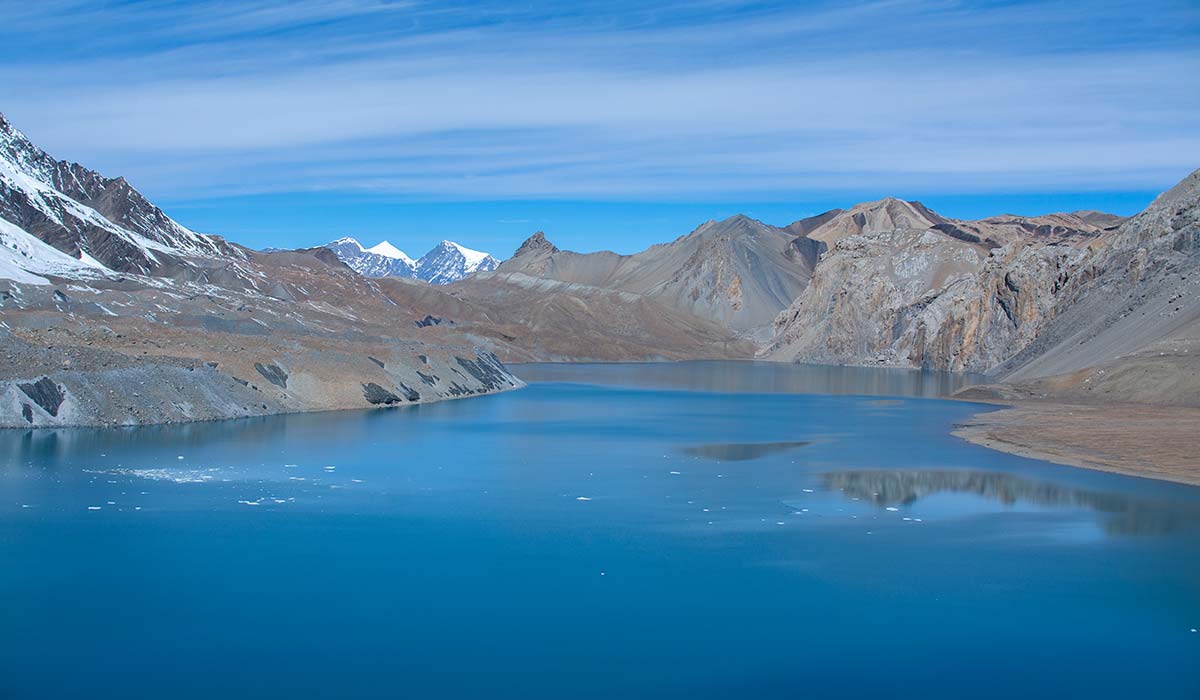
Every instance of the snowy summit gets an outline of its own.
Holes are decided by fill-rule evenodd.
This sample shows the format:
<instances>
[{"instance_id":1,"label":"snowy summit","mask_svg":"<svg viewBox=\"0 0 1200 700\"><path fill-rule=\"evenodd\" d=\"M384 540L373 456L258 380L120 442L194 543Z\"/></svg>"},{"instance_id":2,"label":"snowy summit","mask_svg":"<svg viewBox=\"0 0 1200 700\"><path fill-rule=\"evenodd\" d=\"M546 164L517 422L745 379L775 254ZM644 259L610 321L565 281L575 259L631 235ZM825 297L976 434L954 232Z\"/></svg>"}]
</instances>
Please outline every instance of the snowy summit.
<instances>
[{"instance_id":1,"label":"snowy summit","mask_svg":"<svg viewBox=\"0 0 1200 700\"><path fill-rule=\"evenodd\" d=\"M449 284L476 272L495 270L501 261L487 253L468 248L452 241L443 241L416 261L386 240L367 249L355 238L345 237L329 243L324 246L332 251L346 264L360 274L371 277L384 277L389 276L419 279L434 284Z\"/></svg>"}]
</instances>

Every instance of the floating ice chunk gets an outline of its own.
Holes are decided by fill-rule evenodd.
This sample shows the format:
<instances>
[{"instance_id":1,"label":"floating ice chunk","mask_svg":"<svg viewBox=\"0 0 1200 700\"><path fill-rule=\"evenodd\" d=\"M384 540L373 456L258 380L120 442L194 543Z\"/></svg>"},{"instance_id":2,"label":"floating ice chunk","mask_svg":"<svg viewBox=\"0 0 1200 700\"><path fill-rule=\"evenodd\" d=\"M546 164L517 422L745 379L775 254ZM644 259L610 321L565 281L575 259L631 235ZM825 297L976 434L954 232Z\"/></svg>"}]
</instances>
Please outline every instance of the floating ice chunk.
<instances>
[{"instance_id":1,"label":"floating ice chunk","mask_svg":"<svg viewBox=\"0 0 1200 700\"><path fill-rule=\"evenodd\" d=\"M331 466L326 466L322 469L327 472L332 472L336 470L336 466L335 466L329 465Z\"/></svg>"},{"instance_id":2,"label":"floating ice chunk","mask_svg":"<svg viewBox=\"0 0 1200 700\"><path fill-rule=\"evenodd\" d=\"M890 512L897 512L899 509L895 507L891 507L889 506L884 509Z\"/></svg>"},{"instance_id":3,"label":"floating ice chunk","mask_svg":"<svg viewBox=\"0 0 1200 700\"><path fill-rule=\"evenodd\" d=\"M297 464L284 464L283 466L286 468L294 468L298 466Z\"/></svg>"},{"instance_id":4,"label":"floating ice chunk","mask_svg":"<svg viewBox=\"0 0 1200 700\"><path fill-rule=\"evenodd\" d=\"M672 475L679 475L682 473L678 471L670 471L669 473Z\"/></svg>"},{"instance_id":5,"label":"floating ice chunk","mask_svg":"<svg viewBox=\"0 0 1200 700\"><path fill-rule=\"evenodd\" d=\"M811 489L806 488L801 490L805 493L813 493L814 491L815 490Z\"/></svg>"},{"instance_id":6,"label":"floating ice chunk","mask_svg":"<svg viewBox=\"0 0 1200 700\"><path fill-rule=\"evenodd\" d=\"M87 510L92 511L98 511L102 509L102 507L100 506L89 506L88 505Z\"/></svg>"},{"instance_id":7,"label":"floating ice chunk","mask_svg":"<svg viewBox=\"0 0 1200 700\"><path fill-rule=\"evenodd\" d=\"M591 501L592 499L588 497L580 496L575 498L575 500L580 501Z\"/></svg>"}]
</instances>

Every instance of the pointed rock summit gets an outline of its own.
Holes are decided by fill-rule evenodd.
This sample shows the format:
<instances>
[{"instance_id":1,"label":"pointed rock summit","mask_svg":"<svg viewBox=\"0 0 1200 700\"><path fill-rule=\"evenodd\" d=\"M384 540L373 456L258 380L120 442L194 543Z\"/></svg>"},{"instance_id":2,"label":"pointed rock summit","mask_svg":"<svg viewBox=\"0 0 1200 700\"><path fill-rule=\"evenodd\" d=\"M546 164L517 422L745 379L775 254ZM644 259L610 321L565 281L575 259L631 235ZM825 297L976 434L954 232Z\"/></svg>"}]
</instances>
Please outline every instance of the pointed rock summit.
<instances>
[{"instance_id":1,"label":"pointed rock summit","mask_svg":"<svg viewBox=\"0 0 1200 700\"><path fill-rule=\"evenodd\" d=\"M548 241L542 231L537 231L522 243L520 247L516 250L513 256L514 258L538 252L554 253L559 252L558 248Z\"/></svg>"}]
</instances>

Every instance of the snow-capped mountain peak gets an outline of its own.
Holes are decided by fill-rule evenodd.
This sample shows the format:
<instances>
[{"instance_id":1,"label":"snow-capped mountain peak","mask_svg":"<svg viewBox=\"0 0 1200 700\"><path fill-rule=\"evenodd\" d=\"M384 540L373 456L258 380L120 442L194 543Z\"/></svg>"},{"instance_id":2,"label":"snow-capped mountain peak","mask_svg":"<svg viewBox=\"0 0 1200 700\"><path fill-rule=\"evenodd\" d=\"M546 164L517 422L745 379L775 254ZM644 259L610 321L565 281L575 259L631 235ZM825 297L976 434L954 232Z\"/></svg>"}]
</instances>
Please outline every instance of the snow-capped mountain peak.
<instances>
[{"instance_id":1,"label":"snow-capped mountain peak","mask_svg":"<svg viewBox=\"0 0 1200 700\"><path fill-rule=\"evenodd\" d=\"M457 281L476 272L491 271L498 267L500 261L489 254L471 249L452 241L444 240L419 260L417 266L417 277L433 284L446 284Z\"/></svg>"},{"instance_id":2,"label":"snow-capped mountain peak","mask_svg":"<svg viewBox=\"0 0 1200 700\"><path fill-rule=\"evenodd\" d=\"M370 277L415 277L413 260L386 241L370 248L365 248L357 239L350 237L342 237L323 246L335 253L341 261L359 274Z\"/></svg>"},{"instance_id":3,"label":"snow-capped mountain peak","mask_svg":"<svg viewBox=\"0 0 1200 700\"><path fill-rule=\"evenodd\" d=\"M465 259L469 268L472 272L476 270L480 264L484 262L488 258L493 257L487 253L467 248L455 242L447 240L443 240L440 245L451 247L457 250Z\"/></svg>"},{"instance_id":4,"label":"snow-capped mountain peak","mask_svg":"<svg viewBox=\"0 0 1200 700\"><path fill-rule=\"evenodd\" d=\"M372 277L383 277L390 276L421 279L432 284L446 284L457 281L476 272L496 270L500 261L488 253L471 249L449 240L444 240L419 259L414 260L387 240L368 248L352 237L343 237L324 245L332 251L346 264L360 274Z\"/></svg>"},{"instance_id":5,"label":"snow-capped mountain peak","mask_svg":"<svg viewBox=\"0 0 1200 700\"><path fill-rule=\"evenodd\" d=\"M415 261L404 252L385 240L365 251L390 258L402 260L411 266L415 266Z\"/></svg>"}]
</instances>

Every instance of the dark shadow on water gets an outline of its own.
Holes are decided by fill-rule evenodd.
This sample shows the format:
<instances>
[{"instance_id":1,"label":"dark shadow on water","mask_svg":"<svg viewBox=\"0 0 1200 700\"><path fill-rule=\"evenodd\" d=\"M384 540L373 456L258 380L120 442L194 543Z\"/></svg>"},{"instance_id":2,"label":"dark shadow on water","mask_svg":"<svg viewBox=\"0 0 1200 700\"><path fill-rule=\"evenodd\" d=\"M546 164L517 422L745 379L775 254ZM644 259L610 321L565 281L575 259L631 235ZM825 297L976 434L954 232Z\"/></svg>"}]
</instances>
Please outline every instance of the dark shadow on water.
<instances>
[{"instance_id":1,"label":"dark shadow on water","mask_svg":"<svg viewBox=\"0 0 1200 700\"><path fill-rule=\"evenodd\" d=\"M799 441L792 442L746 443L722 443L683 447L680 451L687 455L701 457L721 461L747 461L761 458L768 455L809 445L811 442Z\"/></svg>"},{"instance_id":2,"label":"dark shadow on water","mask_svg":"<svg viewBox=\"0 0 1200 700\"><path fill-rule=\"evenodd\" d=\"M1065 509L1084 509L1111 515L1104 523L1105 532L1112 535L1158 535L1200 525L1200 515L1192 508L1170 502L1136 498L1110 492L1092 491L1014 476L999 472L967 471L914 471L860 470L824 474L824 486L831 491L840 490L846 498L873 503L881 507L910 505L923 498L942 493L967 494L989 499L1011 506L1021 503L1043 507Z\"/></svg>"}]
</instances>

